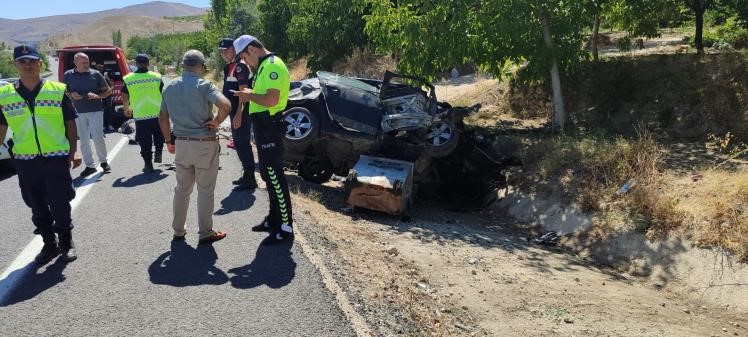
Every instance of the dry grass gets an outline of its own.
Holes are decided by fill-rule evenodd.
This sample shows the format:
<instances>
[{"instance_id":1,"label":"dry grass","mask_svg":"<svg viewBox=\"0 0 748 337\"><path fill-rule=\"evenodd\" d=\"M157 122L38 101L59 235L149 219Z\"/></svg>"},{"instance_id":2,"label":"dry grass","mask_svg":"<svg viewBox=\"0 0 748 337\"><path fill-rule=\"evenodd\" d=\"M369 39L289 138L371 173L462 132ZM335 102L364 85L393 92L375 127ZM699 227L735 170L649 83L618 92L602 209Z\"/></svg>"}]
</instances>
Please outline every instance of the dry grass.
<instances>
[{"instance_id":1,"label":"dry grass","mask_svg":"<svg viewBox=\"0 0 748 337\"><path fill-rule=\"evenodd\" d=\"M390 56L384 55L378 55L367 49L359 49L353 51L353 53L337 63L333 67L332 72L355 77L378 79L382 79L386 70L397 71L397 60Z\"/></svg>"},{"instance_id":2,"label":"dry grass","mask_svg":"<svg viewBox=\"0 0 748 337\"><path fill-rule=\"evenodd\" d=\"M702 173L703 178L694 182L691 177L672 177L672 181L668 188L672 197L678 201L677 210L689 213L688 229L696 245L704 247L721 247L734 254L743 261L748 261L748 211L748 168L744 168L738 171L731 171L716 169L709 170Z\"/></svg>"},{"instance_id":3,"label":"dry grass","mask_svg":"<svg viewBox=\"0 0 748 337\"><path fill-rule=\"evenodd\" d=\"M307 58L302 58L292 62L288 64L289 72L292 81L298 81L309 77L310 71L307 65Z\"/></svg>"},{"instance_id":4,"label":"dry grass","mask_svg":"<svg viewBox=\"0 0 748 337\"><path fill-rule=\"evenodd\" d=\"M667 170L662 157L663 149L646 130L635 139L617 138L612 140L601 137L554 137L525 145L525 188L534 188L539 192L561 192L588 212L595 212L598 216L597 225L606 228L618 229L631 224L635 230L645 232L650 240L662 239L671 234L679 234L691 239L698 247L718 247L732 253L741 261L748 261L748 168L735 171L712 169L702 173L703 178L692 179L691 175L683 176ZM626 193L618 192L622 185L632 180L636 184Z\"/></svg>"}]
</instances>

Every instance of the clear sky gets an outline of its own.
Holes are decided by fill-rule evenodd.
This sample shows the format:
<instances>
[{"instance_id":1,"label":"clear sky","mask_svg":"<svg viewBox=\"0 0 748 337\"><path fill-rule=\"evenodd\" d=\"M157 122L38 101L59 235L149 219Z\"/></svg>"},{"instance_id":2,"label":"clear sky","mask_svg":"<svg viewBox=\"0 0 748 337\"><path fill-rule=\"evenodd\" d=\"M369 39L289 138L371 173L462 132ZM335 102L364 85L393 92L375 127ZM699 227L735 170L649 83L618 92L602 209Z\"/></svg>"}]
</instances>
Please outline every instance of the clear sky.
<instances>
[{"instance_id":1,"label":"clear sky","mask_svg":"<svg viewBox=\"0 0 748 337\"><path fill-rule=\"evenodd\" d=\"M130 5L151 2L151 0L23 0L19 1L9 0L2 0L0 3L2 10L0 10L0 18L13 19L22 19L67 14L73 14L99 11L110 9L126 7ZM210 0L168 0L165 2L172 2L181 3L197 7L210 7Z\"/></svg>"}]
</instances>

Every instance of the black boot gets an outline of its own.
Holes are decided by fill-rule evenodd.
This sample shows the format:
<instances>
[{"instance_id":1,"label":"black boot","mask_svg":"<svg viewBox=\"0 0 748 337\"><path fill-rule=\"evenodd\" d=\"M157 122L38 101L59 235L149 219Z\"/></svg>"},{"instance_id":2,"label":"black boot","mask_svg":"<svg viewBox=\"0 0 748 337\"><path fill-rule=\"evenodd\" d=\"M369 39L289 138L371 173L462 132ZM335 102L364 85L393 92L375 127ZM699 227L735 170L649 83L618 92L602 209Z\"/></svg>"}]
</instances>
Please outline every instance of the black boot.
<instances>
[{"instance_id":1,"label":"black boot","mask_svg":"<svg viewBox=\"0 0 748 337\"><path fill-rule=\"evenodd\" d=\"M254 172L247 172L245 171L243 175L240 179L241 180L242 180L235 188L236 191L245 190L256 189L258 186L254 176Z\"/></svg>"},{"instance_id":2,"label":"black boot","mask_svg":"<svg viewBox=\"0 0 748 337\"><path fill-rule=\"evenodd\" d=\"M233 181L232 182L233 185L239 185L243 183L246 175L244 174L242 174L239 178Z\"/></svg>"},{"instance_id":3,"label":"black boot","mask_svg":"<svg viewBox=\"0 0 748 337\"><path fill-rule=\"evenodd\" d=\"M150 161L146 161L143 169L142 170L143 173L150 173L154 171L153 165Z\"/></svg>"},{"instance_id":4,"label":"black boot","mask_svg":"<svg viewBox=\"0 0 748 337\"><path fill-rule=\"evenodd\" d=\"M266 216L263 221L259 224L250 229L254 232L269 232L271 233L277 230L280 226L272 224L271 225L270 216Z\"/></svg>"},{"instance_id":5,"label":"black boot","mask_svg":"<svg viewBox=\"0 0 748 337\"><path fill-rule=\"evenodd\" d=\"M40 253L35 257L35 262L40 265L45 265L61 253L53 233L50 237L43 237L44 243Z\"/></svg>"},{"instance_id":6,"label":"black boot","mask_svg":"<svg viewBox=\"0 0 748 337\"><path fill-rule=\"evenodd\" d=\"M154 155L154 163L162 163L162 152L160 151L156 151Z\"/></svg>"},{"instance_id":7,"label":"black boot","mask_svg":"<svg viewBox=\"0 0 748 337\"><path fill-rule=\"evenodd\" d=\"M74 243L72 239L72 235L70 231L62 232L58 234L59 240L60 238L60 243L59 247L61 252L62 257L61 257L64 261L69 262L76 260L77 256Z\"/></svg>"}]
</instances>

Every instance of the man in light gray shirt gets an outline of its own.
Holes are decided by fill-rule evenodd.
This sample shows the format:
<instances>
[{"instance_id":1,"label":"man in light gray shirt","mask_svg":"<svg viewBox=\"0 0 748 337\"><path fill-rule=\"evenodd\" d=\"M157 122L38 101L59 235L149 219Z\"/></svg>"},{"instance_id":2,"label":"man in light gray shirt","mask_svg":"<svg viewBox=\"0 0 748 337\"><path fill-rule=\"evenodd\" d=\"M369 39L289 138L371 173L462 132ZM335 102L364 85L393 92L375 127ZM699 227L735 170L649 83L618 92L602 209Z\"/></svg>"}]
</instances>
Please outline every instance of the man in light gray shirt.
<instances>
[{"instance_id":1,"label":"man in light gray shirt","mask_svg":"<svg viewBox=\"0 0 748 337\"><path fill-rule=\"evenodd\" d=\"M175 155L176 176L177 182L173 204L173 241L185 240L186 230L185 223L193 186L197 184L198 196L198 230L200 244L221 240L227 235L223 232L213 230L214 193L218 170L220 149L217 137L218 126L229 114L231 106L230 101L210 82L201 78L205 71L204 56L199 50L188 50L183 57L184 74L165 85L162 94L159 122L169 152ZM213 115L213 104L219 109L218 116ZM171 130L170 121L174 124L173 135Z\"/></svg>"},{"instance_id":2,"label":"man in light gray shirt","mask_svg":"<svg viewBox=\"0 0 748 337\"><path fill-rule=\"evenodd\" d=\"M78 113L76 123L81 151L86 168L82 171L81 176L85 177L97 172L90 144L92 139L94 144L101 168L106 172L110 172L110 167L107 161L107 151L104 139L103 124L104 109L102 100L111 95L112 91L104 77L99 71L90 68L89 57L84 53L76 53L74 57L75 68L65 71L63 81L67 86L69 94Z\"/></svg>"}]
</instances>

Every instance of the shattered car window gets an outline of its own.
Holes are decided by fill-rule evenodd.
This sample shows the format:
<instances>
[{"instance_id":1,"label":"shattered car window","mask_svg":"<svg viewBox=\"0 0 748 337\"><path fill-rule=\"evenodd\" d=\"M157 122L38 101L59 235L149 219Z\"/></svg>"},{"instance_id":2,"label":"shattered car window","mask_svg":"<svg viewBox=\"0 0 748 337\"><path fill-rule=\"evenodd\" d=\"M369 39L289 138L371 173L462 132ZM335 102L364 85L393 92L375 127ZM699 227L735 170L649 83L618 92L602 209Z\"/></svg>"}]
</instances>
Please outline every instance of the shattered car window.
<instances>
[{"instance_id":1,"label":"shattered car window","mask_svg":"<svg viewBox=\"0 0 748 337\"><path fill-rule=\"evenodd\" d=\"M318 77L321 81L327 85L331 85L343 87L348 87L355 88L375 94L379 94L379 89L371 85L359 80L341 75L328 72L321 71L317 73Z\"/></svg>"},{"instance_id":2,"label":"shattered car window","mask_svg":"<svg viewBox=\"0 0 748 337\"><path fill-rule=\"evenodd\" d=\"M299 81L291 82L289 96L289 100L298 101L308 99L314 99L319 96L320 92L320 83L318 78L312 78Z\"/></svg>"}]
</instances>

